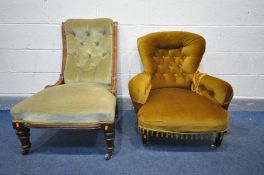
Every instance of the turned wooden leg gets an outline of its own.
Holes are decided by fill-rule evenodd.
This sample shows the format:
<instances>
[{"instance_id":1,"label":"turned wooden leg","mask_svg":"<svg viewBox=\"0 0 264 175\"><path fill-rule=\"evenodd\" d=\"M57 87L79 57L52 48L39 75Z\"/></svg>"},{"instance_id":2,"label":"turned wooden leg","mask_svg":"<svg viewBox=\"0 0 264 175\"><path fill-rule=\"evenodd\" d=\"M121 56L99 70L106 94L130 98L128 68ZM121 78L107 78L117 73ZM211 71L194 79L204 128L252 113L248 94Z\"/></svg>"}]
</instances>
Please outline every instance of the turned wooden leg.
<instances>
[{"instance_id":1,"label":"turned wooden leg","mask_svg":"<svg viewBox=\"0 0 264 175\"><path fill-rule=\"evenodd\" d=\"M21 154L25 155L29 153L31 145L30 140L30 129L26 127L23 123L13 123L13 128L16 130L16 134L21 143Z\"/></svg>"},{"instance_id":2,"label":"turned wooden leg","mask_svg":"<svg viewBox=\"0 0 264 175\"><path fill-rule=\"evenodd\" d=\"M116 104L115 115L115 119L119 118L118 117L118 105L116 100Z\"/></svg>"},{"instance_id":3,"label":"turned wooden leg","mask_svg":"<svg viewBox=\"0 0 264 175\"><path fill-rule=\"evenodd\" d=\"M146 146L148 142L148 137L146 133L142 133L142 142L144 146Z\"/></svg>"},{"instance_id":4,"label":"turned wooden leg","mask_svg":"<svg viewBox=\"0 0 264 175\"><path fill-rule=\"evenodd\" d=\"M214 144L211 146L216 147L220 147L221 144L224 136L224 132L219 132L221 133L217 133Z\"/></svg>"},{"instance_id":5,"label":"turned wooden leg","mask_svg":"<svg viewBox=\"0 0 264 175\"><path fill-rule=\"evenodd\" d=\"M103 125L103 128L106 141L107 149L107 153L105 155L105 159L107 160L111 159L114 149L114 145L115 129L115 124L107 124Z\"/></svg>"}]
</instances>

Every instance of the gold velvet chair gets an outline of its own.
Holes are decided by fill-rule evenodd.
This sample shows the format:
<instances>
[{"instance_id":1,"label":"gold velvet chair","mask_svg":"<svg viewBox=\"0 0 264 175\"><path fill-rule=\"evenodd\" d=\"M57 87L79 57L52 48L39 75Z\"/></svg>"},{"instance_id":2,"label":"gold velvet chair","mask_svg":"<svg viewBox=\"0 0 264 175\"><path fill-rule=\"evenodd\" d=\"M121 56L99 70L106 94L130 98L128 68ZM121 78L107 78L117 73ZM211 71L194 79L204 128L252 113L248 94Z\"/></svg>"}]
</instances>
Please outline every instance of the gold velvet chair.
<instances>
[{"instance_id":1,"label":"gold velvet chair","mask_svg":"<svg viewBox=\"0 0 264 175\"><path fill-rule=\"evenodd\" d=\"M139 132L141 132L143 144L146 144L149 136L155 136L180 139L201 139L206 138L211 135L217 135L213 146L217 147L221 144L224 134L229 130L229 117L227 109L233 95L233 91L231 85L224 81L206 74L199 73L198 68L205 50L205 39L197 34L187 32L173 31L171 32L159 32L146 35L138 39L138 49L144 68L144 72L140 73L130 80L129 85L129 92L137 115Z\"/></svg>"},{"instance_id":2,"label":"gold velvet chair","mask_svg":"<svg viewBox=\"0 0 264 175\"><path fill-rule=\"evenodd\" d=\"M105 156L107 160L111 158L114 147L115 119L116 111L116 91L117 47L117 22L114 22L110 19L103 18L99 19L71 19L62 24L63 52L62 70L59 79L55 85L48 86L40 92L14 106L11 110L13 125L17 135L21 142L22 146L22 154L28 154L31 146L29 137L30 135L30 128L54 128L77 129L102 129L105 135L107 147L107 152Z\"/></svg>"}]
</instances>

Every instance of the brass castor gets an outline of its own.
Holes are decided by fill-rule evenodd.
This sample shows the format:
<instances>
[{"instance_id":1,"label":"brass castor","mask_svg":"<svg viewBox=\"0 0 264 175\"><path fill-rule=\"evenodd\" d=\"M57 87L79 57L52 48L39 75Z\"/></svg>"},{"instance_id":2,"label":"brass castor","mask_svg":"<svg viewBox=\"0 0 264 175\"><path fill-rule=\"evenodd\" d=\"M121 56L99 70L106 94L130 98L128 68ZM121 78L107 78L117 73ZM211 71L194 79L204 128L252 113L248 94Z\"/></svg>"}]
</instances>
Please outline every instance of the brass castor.
<instances>
[{"instance_id":1,"label":"brass castor","mask_svg":"<svg viewBox=\"0 0 264 175\"><path fill-rule=\"evenodd\" d=\"M224 134L222 131L221 133L217 133L214 144L211 145L212 148L216 148L220 147L221 144L224 136Z\"/></svg>"},{"instance_id":2,"label":"brass castor","mask_svg":"<svg viewBox=\"0 0 264 175\"><path fill-rule=\"evenodd\" d=\"M112 157L112 153L106 153L105 156L105 160L110 160Z\"/></svg>"},{"instance_id":3,"label":"brass castor","mask_svg":"<svg viewBox=\"0 0 264 175\"><path fill-rule=\"evenodd\" d=\"M142 134L142 142L144 146L147 146L148 140L148 136L146 134Z\"/></svg>"},{"instance_id":4,"label":"brass castor","mask_svg":"<svg viewBox=\"0 0 264 175\"><path fill-rule=\"evenodd\" d=\"M26 155L29 154L31 146L30 142L29 145L23 146L22 147L21 153L22 155Z\"/></svg>"}]
</instances>

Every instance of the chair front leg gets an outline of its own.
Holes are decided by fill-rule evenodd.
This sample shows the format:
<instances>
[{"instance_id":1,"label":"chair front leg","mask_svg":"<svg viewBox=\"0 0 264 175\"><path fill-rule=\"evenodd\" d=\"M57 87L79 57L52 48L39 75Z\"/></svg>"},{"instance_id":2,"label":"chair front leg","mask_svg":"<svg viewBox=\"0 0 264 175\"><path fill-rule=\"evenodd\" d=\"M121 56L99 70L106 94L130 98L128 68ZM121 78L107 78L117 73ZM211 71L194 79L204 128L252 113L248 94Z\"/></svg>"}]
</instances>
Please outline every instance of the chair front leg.
<instances>
[{"instance_id":1,"label":"chair front leg","mask_svg":"<svg viewBox=\"0 0 264 175\"><path fill-rule=\"evenodd\" d=\"M118 117L118 107L117 102L116 100L116 104L115 115L115 119L119 118Z\"/></svg>"},{"instance_id":2,"label":"chair front leg","mask_svg":"<svg viewBox=\"0 0 264 175\"><path fill-rule=\"evenodd\" d=\"M107 149L107 153L105 155L105 159L108 160L112 158L112 156L114 149L114 145L115 129L115 124L104 124L103 127L105 137L106 141Z\"/></svg>"},{"instance_id":3,"label":"chair front leg","mask_svg":"<svg viewBox=\"0 0 264 175\"><path fill-rule=\"evenodd\" d=\"M224 132L219 132L221 133L217 133L215 140L215 144L214 142L213 147L220 147L221 144L224 137Z\"/></svg>"},{"instance_id":4,"label":"chair front leg","mask_svg":"<svg viewBox=\"0 0 264 175\"><path fill-rule=\"evenodd\" d=\"M21 143L21 154L25 155L29 153L31 147L30 138L30 129L26 127L23 123L15 122L13 123L13 127L16 131L16 134Z\"/></svg>"},{"instance_id":5,"label":"chair front leg","mask_svg":"<svg viewBox=\"0 0 264 175\"><path fill-rule=\"evenodd\" d=\"M145 133L142 133L142 142L144 146L147 146L148 141L148 137L147 133L143 132Z\"/></svg>"}]
</instances>

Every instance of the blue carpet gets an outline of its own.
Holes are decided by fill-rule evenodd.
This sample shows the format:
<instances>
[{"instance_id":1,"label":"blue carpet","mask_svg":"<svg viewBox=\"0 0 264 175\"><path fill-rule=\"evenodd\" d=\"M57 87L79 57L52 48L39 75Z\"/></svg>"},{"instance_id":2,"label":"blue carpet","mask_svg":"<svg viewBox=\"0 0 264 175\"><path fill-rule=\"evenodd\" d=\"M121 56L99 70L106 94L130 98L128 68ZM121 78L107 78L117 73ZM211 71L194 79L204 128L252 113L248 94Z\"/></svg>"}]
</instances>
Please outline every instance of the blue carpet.
<instances>
[{"instance_id":1,"label":"blue carpet","mask_svg":"<svg viewBox=\"0 0 264 175\"><path fill-rule=\"evenodd\" d=\"M19 154L20 145L11 126L11 117L8 111L0 111L0 174L4 175L8 174L12 175L51 174L76 175L81 174L90 175L102 174L107 175L111 174L116 175L120 174L124 175L128 174L135 175L156 175L163 174L172 175L179 174L208 175L216 174L223 175L264 175L264 112L231 112L231 132L226 136L222 145L218 150L212 150L209 146L212 141L182 141L159 139L152 138L149 146L145 147L141 144L141 139L138 133L137 134L135 115L133 111L120 111L116 131L116 148L113 158L109 161L105 161L103 157L106 148L103 133L98 131L72 130L63 130L31 129L31 139L32 145L31 154L24 156Z\"/></svg>"}]
</instances>

